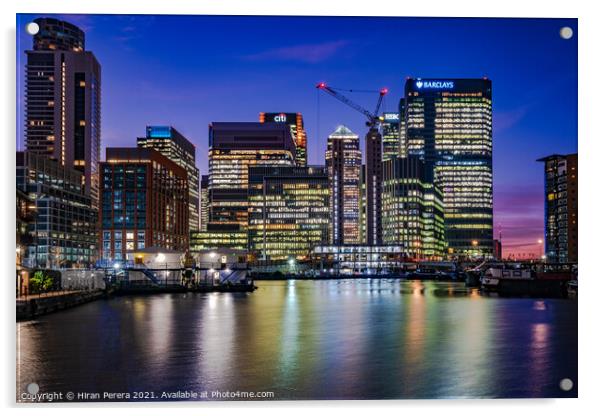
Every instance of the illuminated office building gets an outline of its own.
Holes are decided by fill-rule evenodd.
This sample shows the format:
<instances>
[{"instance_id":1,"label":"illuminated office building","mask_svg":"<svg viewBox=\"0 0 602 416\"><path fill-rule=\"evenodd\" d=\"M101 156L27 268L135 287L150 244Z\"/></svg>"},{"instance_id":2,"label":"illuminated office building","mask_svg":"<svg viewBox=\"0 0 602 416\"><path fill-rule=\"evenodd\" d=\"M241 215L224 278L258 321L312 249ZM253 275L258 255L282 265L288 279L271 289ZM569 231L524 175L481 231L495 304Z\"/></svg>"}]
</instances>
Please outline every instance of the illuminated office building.
<instances>
[{"instance_id":1,"label":"illuminated office building","mask_svg":"<svg viewBox=\"0 0 602 416\"><path fill-rule=\"evenodd\" d=\"M152 247L183 251L188 248L189 234L188 174L185 169L153 149L136 147L138 148L106 148L106 162L101 162L101 234L100 238L102 258L106 260L125 260L127 253Z\"/></svg>"},{"instance_id":2,"label":"illuminated office building","mask_svg":"<svg viewBox=\"0 0 602 416\"><path fill-rule=\"evenodd\" d=\"M362 166L362 159L359 144L359 136L341 124L328 138L327 148L325 157L327 170L330 183L330 197L331 225L329 235L331 242L336 245L360 243L360 170Z\"/></svg>"},{"instance_id":3,"label":"illuminated office building","mask_svg":"<svg viewBox=\"0 0 602 416\"><path fill-rule=\"evenodd\" d=\"M537 160L545 164L545 251L546 261L554 263L578 262L578 154L552 155Z\"/></svg>"},{"instance_id":4,"label":"illuminated office building","mask_svg":"<svg viewBox=\"0 0 602 416\"><path fill-rule=\"evenodd\" d=\"M384 244L400 246L405 259L417 260L438 260L443 258L446 249L444 230L443 196L439 188L428 181L424 162L414 155L406 158L396 157L383 162L383 236Z\"/></svg>"},{"instance_id":5,"label":"illuminated office building","mask_svg":"<svg viewBox=\"0 0 602 416\"><path fill-rule=\"evenodd\" d=\"M432 182L442 190L444 199L446 238L451 256L478 255L488 257L493 255L492 104L492 92L491 81L487 79L447 79L443 80L408 78L405 85L406 153L420 157L426 165L427 182Z\"/></svg>"},{"instance_id":6,"label":"illuminated office building","mask_svg":"<svg viewBox=\"0 0 602 416\"><path fill-rule=\"evenodd\" d=\"M311 255L312 263L317 266L321 276L327 277L332 276L365 274L368 275L388 275L393 274L398 276L403 269L405 260L401 246L393 245L320 245L313 248Z\"/></svg>"},{"instance_id":7,"label":"illuminated office building","mask_svg":"<svg viewBox=\"0 0 602 416\"><path fill-rule=\"evenodd\" d=\"M209 128L209 178L210 222L226 224L237 224L246 229L248 222L248 202L247 195L249 179L248 174L249 168L255 166L293 166L295 162L295 145L291 135L290 129L286 124L278 123L226 122L217 122L211 124Z\"/></svg>"},{"instance_id":8,"label":"illuminated office building","mask_svg":"<svg viewBox=\"0 0 602 416\"><path fill-rule=\"evenodd\" d=\"M209 179L208 175L202 175L200 185L200 231L207 231L207 225L209 222Z\"/></svg>"},{"instance_id":9,"label":"illuminated office building","mask_svg":"<svg viewBox=\"0 0 602 416\"><path fill-rule=\"evenodd\" d=\"M305 130L301 113L266 113L262 112L259 119L261 123L267 122L284 123L290 127L292 136L296 146L296 151L295 158L297 166L306 166L307 162L307 135Z\"/></svg>"},{"instance_id":10,"label":"illuminated office building","mask_svg":"<svg viewBox=\"0 0 602 416\"><path fill-rule=\"evenodd\" d=\"M394 158L401 155L400 146L401 142L400 133L400 114L395 112L385 112L383 115L383 119L381 123L382 137L382 157L383 161Z\"/></svg>"},{"instance_id":11,"label":"illuminated office building","mask_svg":"<svg viewBox=\"0 0 602 416\"><path fill-rule=\"evenodd\" d=\"M362 244L366 242L366 203L365 199L366 187L365 174L366 172L365 165L362 165L360 172L360 187L359 210L359 224L360 232L359 240Z\"/></svg>"},{"instance_id":12,"label":"illuminated office building","mask_svg":"<svg viewBox=\"0 0 602 416\"><path fill-rule=\"evenodd\" d=\"M308 260L313 246L328 243L330 217L329 204L329 183L326 167L250 167L249 172L249 251L257 260L278 261L294 259Z\"/></svg>"},{"instance_id":13,"label":"illuminated office building","mask_svg":"<svg viewBox=\"0 0 602 416\"><path fill-rule=\"evenodd\" d=\"M214 250L222 248L226 248L238 250L247 250L248 242L248 236L247 231L237 224L208 223L205 230L191 232L190 247L190 252L200 252L206 250Z\"/></svg>"},{"instance_id":14,"label":"illuminated office building","mask_svg":"<svg viewBox=\"0 0 602 416\"><path fill-rule=\"evenodd\" d=\"M23 195L28 204L28 210L31 215L21 231L25 237L21 255L23 263L30 267L55 268L82 266L90 266L97 259L97 233L98 211L92 208L91 196L85 194L82 171L62 165L56 160L30 152L16 152L16 187Z\"/></svg>"},{"instance_id":15,"label":"illuminated office building","mask_svg":"<svg viewBox=\"0 0 602 416\"><path fill-rule=\"evenodd\" d=\"M137 146L143 148L151 148L159 152L166 157L186 170L188 175L189 203L189 227L191 231L199 230L199 201L200 197L199 192L199 170L196 166L196 150L194 145L173 127L169 126L146 126L146 136L137 139Z\"/></svg>"},{"instance_id":16,"label":"illuminated office building","mask_svg":"<svg viewBox=\"0 0 602 416\"><path fill-rule=\"evenodd\" d=\"M405 98L401 98L399 102L398 108L399 120L399 156L404 157L408 156L407 149L407 131L406 127L405 104Z\"/></svg>"},{"instance_id":17,"label":"illuminated office building","mask_svg":"<svg viewBox=\"0 0 602 416\"><path fill-rule=\"evenodd\" d=\"M61 166L72 167L83 172L84 192L91 197L93 207L98 208L98 167L101 143L101 67L92 52L85 50L85 39L83 31L71 24L52 18L39 18L34 20L40 27L39 33L33 36L33 50L26 51L27 61L25 68L25 146L28 152L46 156L59 162Z\"/></svg>"},{"instance_id":18,"label":"illuminated office building","mask_svg":"<svg viewBox=\"0 0 602 416\"><path fill-rule=\"evenodd\" d=\"M382 135L375 129L370 129L365 138L365 155L366 159L365 168L365 192L363 195L365 202L365 242L369 245L382 245L382 149Z\"/></svg>"}]
</instances>

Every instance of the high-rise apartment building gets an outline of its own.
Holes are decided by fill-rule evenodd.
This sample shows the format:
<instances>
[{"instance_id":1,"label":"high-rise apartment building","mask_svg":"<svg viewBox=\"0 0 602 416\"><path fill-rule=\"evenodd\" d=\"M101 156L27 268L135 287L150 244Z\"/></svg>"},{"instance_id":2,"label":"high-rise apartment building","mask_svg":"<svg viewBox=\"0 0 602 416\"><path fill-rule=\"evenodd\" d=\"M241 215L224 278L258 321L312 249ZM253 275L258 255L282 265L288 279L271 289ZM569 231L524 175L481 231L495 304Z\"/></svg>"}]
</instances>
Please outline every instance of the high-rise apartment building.
<instances>
[{"instance_id":1,"label":"high-rise apartment building","mask_svg":"<svg viewBox=\"0 0 602 416\"><path fill-rule=\"evenodd\" d=\"M443 196L439 188L428 181L424 162L417 156L396 157L383 162L384 179L383 184L383 236L384 244L401 246L403 257L417 260L438 260L444 257L446 248L444 230Z\"/></svg>"},{"instance_id":2,"label":"high-rise apartment building","mask_svg":"<svg viewBox=\"0 0 602 416\"><path fill-rule=\"evenodd\" d=\"M249 251L256 259L270 261L280 261L293 259L308 260L314 246L328 243L330 217L329 204L329 183L326 167L303 166L287 167L283 166L275 167L263 166L249 168Z\"/></svg>"},{"instance_id":3,"label":"high-rise apartment building","mask_svg":"<svg viewBox=\"0 0 602 416\"><path fill-rule=\"evenodd\" d=\"M336 245L360 243L360 170L362 166L362 159L360 150L359 137L345 126L341 125L329 135L325 157L327 170L330 183L330 199L331 225L329 235L331 243Z\"/></svg>"},{"instance_id":4,"label":"high-rise apartment building","mask_svg":"<svg viewBox=\"0 0 602 416\"><path fill-rule=\"evenodd\" d=\"M56 160L30 152L16 152L16 184L17 190L24 193L29 203L28 211L33 215L26 225L27 243L21 246L23 262L32 267L52 268L71 267L78 265L82 267L92 265L98 256L96 231L98 219L97 210L93 209L90 197L84 192L83 175L79 170L62 165Z\"/></svg>"},{"instance_id":5,"label":"high-rise apartment building","mask_svg":"<svg viewBox=\"0 0 602 416\"><path fill-rule=\"evenodd\" d=\"M172 161L185 169L188 175L189 203L189 227L191 231L199 230L199 213L200 205L199 182L199 170L196 166L196 151L195 146L172 126L146 126L146 136L137 139L137 146L143 148L150 148L159 152Z\"/></svg>"},{"instance_id":6,"label":"high-rise apartment building","mask_svg":"<svg viewBox=\"0 0 602 416\"><path fill-rule=\"evenodd\" d=\"M428 180L441 189L444 200L446 237L451 254L455 256L478 255L488 257L493 255L493 185L492 162L492 85L489 79L431 79L407 78L405 86L405 100L404 105L406 128L405 142L402 146L407 154L418 156L424 161Z\"/></svg>"},{"instance_id":7,"label":"high-rise apartment building","mask_svg":"<svg viewBox=\"0 0 602 416\"><path fill-rule=\"evenodd\" d=\"M301 113L269 113L261 112L259 119L261 123L270 122L287 124L291 130L291 134L295 143L296 147L295 159L298 166L307 166L307 135L304 127L303 118Z\"/></svg>"},{"instance_id":8,"label":"high-rise apartment building","mask_svg":"<svg viewBox=\"0 0 602 416\"><path fill-rule=\"evenodd\" d=\"M90 196L94 207L98 207L98 168L101 142L101 68L93 53L85 50L84 32L72 24L52 18L40 18L34 20L41 28L33 38L33 50L26 51L27 57L25 80L25 145L28 152L46 156L57 161L61 166L72 167L81 171L84 175L84 192Z\"/></svg>"},{"instance_id":9,"label":"high-rise apartment building","mask_svg":"<svg viewBox=\"0 0 602 416\"><path fill-rule=\"evenodd\" d=\"M247 195L249 180L249 168L255 166L277 165L284 166L291 166L295 165L296 148L288 125L281 123L226 122L216 122L209 125L209 181L210 221L225 224L238 224L246 230L248 223L248 200Z\"/></svg>"},{"instance_id":10,"label":"high-rise apartment building","mask_svg":"<svg viewBox=\"0 0 602 416\"><path fill-rule=\"evenodd\" d=\"M189 209L188 174L186 170L154 149L136 147L138 148L106 148L106 161L101 162L101 209L100 213L101 225L100 241L102 258L109 260L125 260L127 254L137 250L153 247L184 251L188 248L189 234Z\"/></svg>"},{"instance_id":11,"label":"high-rise apartment building","mask_svg":"<svg viewBox=\"0 0 602 416\"><path fill-rule=\"evenodd\" d=\"M546 261L554 263L578 262L578 154L563 155L555 154L537 160L544 163L545 203L545 251Z\"/></svg>"}]
</instances>

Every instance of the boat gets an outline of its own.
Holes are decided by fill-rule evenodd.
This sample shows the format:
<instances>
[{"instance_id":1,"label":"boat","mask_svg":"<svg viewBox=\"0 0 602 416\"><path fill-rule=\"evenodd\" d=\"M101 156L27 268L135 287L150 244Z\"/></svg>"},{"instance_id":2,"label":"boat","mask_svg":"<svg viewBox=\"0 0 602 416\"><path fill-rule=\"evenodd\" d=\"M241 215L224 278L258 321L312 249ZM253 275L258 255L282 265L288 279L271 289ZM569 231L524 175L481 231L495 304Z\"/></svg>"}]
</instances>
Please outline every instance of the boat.
<instances>
[{"instance_id":1,"label":"boat","mask_svg":"<svg viewBox=\"0 0 602 416\"><path fill-rule=\"evenodd\" d=\"M570 280L567 285L567 289L568 295L572 297L576 297L577 295L578 285L578 281L576 280Z\"/></svg>"},{"instance_id":2,"label":"boat","mask_svg":"<svg viewBox=\"0 0 602 416\"><path fill-rule=\"evenodd\" d=\"M516 296L566 297L568 293L568 283L572 278L572 271L570 265L565 265L539 264L531 267L527 267L520 265L506 265L491 267L486 270L481 280L481 287L484 292L496 292L501 295Z\"/></svg>"}]
</instances>

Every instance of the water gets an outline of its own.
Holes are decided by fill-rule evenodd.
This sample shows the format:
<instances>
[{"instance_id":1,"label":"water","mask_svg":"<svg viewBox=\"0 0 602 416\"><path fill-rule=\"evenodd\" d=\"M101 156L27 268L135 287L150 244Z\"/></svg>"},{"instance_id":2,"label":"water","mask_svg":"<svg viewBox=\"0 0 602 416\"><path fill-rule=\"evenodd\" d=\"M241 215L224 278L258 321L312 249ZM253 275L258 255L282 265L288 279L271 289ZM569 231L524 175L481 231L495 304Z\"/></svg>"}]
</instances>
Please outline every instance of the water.
<instances>
[{"instance_id":1,"label":"water","mask_svg":"<svg viewBox=\"0 0 602 416\"><path fill-rule=\"evenodd\" d=\"M496 397L577 397L577 301L564 299L528 299L485 297L459 283L366 280L257 282L259 289L253 293L170 294L111 298L18 324L17 386L19 395L31 381L38 383L41 392L153 392L157 397L161 392L194 391L223 392L273 392L275 399L491 398ZM571 378L576 386L569 392L562 391L558 385L563 378Z\"/></svg>"}]
</instances>

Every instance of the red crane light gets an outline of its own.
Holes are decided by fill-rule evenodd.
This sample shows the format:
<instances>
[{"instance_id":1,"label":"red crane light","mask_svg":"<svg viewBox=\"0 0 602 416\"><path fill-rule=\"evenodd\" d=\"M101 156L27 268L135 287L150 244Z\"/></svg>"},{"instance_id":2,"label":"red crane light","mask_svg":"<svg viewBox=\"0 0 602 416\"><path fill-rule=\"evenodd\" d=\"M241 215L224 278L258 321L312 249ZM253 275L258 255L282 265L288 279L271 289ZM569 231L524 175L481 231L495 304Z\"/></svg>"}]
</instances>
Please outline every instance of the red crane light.
<instances>
[{"instance_id":1,"label":"red crane light","mask_svg":"<svg viewBox=\"0 0 602 416\"><path fill-rule=\"evenodd\" d=\"M322 89L326 88L326 86L325 82L322 82L318 83L316 87L320 89Z\"/></svg>"},{"instance_id":2,"label":"red crane light","mask_svg":"<svg viewBox=\"0 0 602 416\"><path fill-rule=\"evenodd\" d=\"M388 88L383 88L380 90L380 94L383 95L387 94L388 92Z\"/></svg>"}]
</instances>

